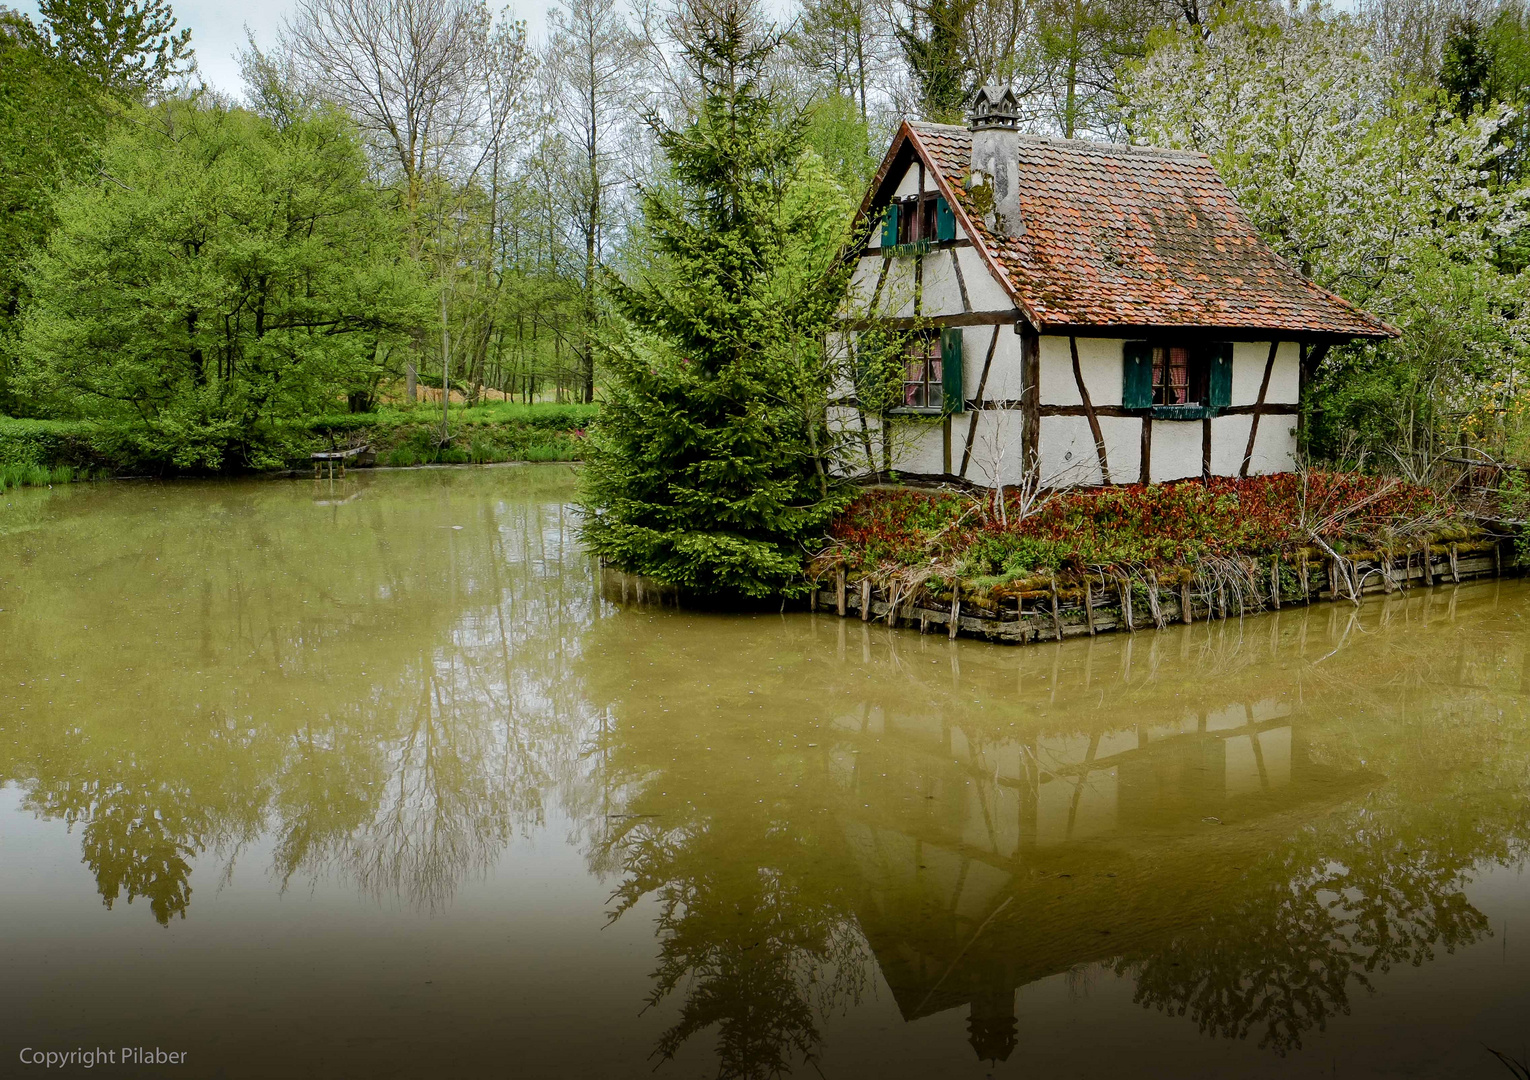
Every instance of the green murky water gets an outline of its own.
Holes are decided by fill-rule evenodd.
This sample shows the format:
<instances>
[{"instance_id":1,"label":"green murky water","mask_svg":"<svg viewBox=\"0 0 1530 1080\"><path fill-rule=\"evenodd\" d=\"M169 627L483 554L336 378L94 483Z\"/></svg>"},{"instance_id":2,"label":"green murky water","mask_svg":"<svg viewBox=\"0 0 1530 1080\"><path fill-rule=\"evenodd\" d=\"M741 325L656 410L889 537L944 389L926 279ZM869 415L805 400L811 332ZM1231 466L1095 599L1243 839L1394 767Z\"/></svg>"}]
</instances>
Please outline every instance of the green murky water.
<instances>
[{"instance_id":1,"label":"green murky water","mask_svg":"<svg viewBox=\"0 0 1530 1080\"><path fill-rule=\"evenodd\" d=\"M121 484L10 494L0 513L0 1075L39 1075L21 1051L155 1046L188 1055L172 1076L827 1076L1510 1076L1488 1049L1530 1060L1530 715L1530 589L1517 581L1418 591L1359 609L1323 606L1220 624L1014 650L803 614L727 616L611 604L576 542L565 466L354 474L344 482Z\"/></svg>"}]
</instances>

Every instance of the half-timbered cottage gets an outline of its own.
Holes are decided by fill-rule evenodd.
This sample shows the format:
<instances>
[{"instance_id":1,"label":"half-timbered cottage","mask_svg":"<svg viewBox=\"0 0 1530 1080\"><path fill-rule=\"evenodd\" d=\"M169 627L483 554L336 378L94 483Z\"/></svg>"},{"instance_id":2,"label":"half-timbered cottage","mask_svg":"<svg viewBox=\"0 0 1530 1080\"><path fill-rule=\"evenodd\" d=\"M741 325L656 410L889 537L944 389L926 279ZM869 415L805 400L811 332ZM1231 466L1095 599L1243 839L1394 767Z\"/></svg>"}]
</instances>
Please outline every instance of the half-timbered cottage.
<instances>
[{"instance_id":1,"label":"half-timbered cottage","mask_svg":"<svg viewBox=\"0 0 1530 1080\"><path fill-rule=\"evenodd\" d=\"M866 435L866 445L886 448L901 473L1012 485L1028 474L1048 486L1144 482L1286 471L1294 468L1302 384L1319 357L1336 341L1395 336L1392 328L1307 279L1265 244L1203 153L1025 136L1011 93L980 91L968 127L906 121L899 129L860 210L871 231L853 280L843 343L852 356L867 327L894 328L903 360L903 393L885 419L861 420L848 400L836 413L836 422L888 426L886 437Z\"/></svg>"}]
</instances>

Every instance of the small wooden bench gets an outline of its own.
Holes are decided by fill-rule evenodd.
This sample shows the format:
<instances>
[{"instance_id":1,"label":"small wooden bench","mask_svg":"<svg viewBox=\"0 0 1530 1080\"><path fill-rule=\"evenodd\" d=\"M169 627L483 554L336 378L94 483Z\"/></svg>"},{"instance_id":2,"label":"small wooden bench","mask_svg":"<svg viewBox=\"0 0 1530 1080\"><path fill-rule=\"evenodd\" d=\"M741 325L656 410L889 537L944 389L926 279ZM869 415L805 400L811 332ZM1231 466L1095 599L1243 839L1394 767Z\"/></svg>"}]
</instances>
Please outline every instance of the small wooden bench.
<instances>
[{"instance_id":1,"label":"small wooden bench","mask_svg":"<svg viewBox=\"0 0 1530 1080\"><path fill-rule=\"evenodd\" d=\"M336 477L336 466L338 465L338 476L345 476L346 464L365 455L369 458L371 453L369 444L355 447L311 453L311 457L314 467L314 478L319 479L327 473L329 478Z\"/></svg>"}]
</instances>

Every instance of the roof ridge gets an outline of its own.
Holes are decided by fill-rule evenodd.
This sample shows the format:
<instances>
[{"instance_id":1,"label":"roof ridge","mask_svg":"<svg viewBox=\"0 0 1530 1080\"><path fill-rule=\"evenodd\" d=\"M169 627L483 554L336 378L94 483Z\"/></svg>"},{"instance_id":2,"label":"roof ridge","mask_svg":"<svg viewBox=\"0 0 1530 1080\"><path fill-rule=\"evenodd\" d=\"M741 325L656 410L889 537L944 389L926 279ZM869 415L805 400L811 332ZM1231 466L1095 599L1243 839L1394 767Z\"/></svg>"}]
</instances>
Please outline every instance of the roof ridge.
<instances>
[{"instance_id":1,"label":"roof ridge","mask_svg":"<svg viewBox=\"0 0 1530 1080\"><path fill-rule=\"evenodd\" d=\"M1017 132L1017 138L1030 144L1056 146L1079 150L1084 152L1126 154L1143 157L1186 158L1196 160L1210 160L1203 151L1141 144L1133 144L1102 140L1067 138L1023 132ZM916 120L909 120L910 126L923 131L942 132L970 136L970 129L964 125L950 124Z\"/></svg>"}]
</instances>

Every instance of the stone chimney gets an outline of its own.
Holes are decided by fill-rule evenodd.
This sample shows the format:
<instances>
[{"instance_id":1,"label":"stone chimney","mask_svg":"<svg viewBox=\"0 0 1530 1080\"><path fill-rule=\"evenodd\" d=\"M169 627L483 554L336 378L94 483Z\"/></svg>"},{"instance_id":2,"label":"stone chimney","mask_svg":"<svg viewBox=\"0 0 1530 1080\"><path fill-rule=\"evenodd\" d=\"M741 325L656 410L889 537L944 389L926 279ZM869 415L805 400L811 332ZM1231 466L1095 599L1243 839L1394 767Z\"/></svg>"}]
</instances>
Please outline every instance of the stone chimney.
<instances>
[{"instance_id":1,"label":"stone chimney","mask_svg":"<svg viewBox=\"0 0 1530 1080\"><path fill-rule=\"evenodd\" d=\"M969 125L972 136L971 169L968 185L976 208L990 231L996 235L1019 236L1023 231L1017 182L1019 140L1017 99L1010 88L982 87L973 100Z\"/></svg>"}]
</instances>

